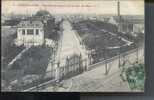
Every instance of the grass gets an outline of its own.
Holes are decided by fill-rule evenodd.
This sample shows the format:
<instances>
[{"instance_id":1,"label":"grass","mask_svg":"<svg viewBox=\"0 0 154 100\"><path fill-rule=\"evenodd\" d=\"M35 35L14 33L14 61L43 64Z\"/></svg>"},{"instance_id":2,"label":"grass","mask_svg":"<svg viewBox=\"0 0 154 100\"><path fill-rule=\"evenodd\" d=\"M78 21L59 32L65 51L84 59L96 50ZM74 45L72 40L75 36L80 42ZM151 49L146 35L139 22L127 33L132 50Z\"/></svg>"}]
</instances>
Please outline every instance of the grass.
<instances>
[{"instance_id":1,"label":"grass","mask_svg":"<svg viewBox=\"0 0 154 100\"><path fill-rule=\"evenodd\" d=\"M50 56L52 55L51 48L44 46L38 46L36 47L32 47L27 51L24 53L23 54L20 59L16 60L14 64L12 65L10 69L7 70L2 73L2 79L6 81L8 82L6 83L9 83L13 81L14 80L23 81L25 81L21 79L27 75L34 75L41 76L45 75L46 69L47 68ZM21 83L17 83L18 86Z\"/></svg>"},{"instance_id":2,"label":"grass","mask_svg":"<svg viewBox=\"0 0 154 100\"><path fill-rule=\"evenodd\" d=\"M91 54L91 55L94 60L94 62L98 62L100 60L110 58L119 54L120 53L118 52L123 53L132 49L135 47L134 44L133 44L129 46L125 46L121 47L121 51L119 48L109 49L106 48L108 47L118 47L126 44L126 42L118 38L121 35L117 34L117 26L113 25L112 24L100 21L86 20L75 23L72 23L73 27L77 32L81 38L83 43L85 46L87 50L94 50ZM106 30L108 32L106 32L102 30ZM113 32L114 33L109 33L109 32ZM122 37L126 39L128 38ZM104 54L106 54L106 58L105 56Z\"/></svg>"},{"instance_id":3,"label":"grass","mask_svg":"<svg viewBox=\"0 0 154 100\"><path fill-rule=\"evenodd\" d=\"M41 74L45 72L49 61L49 59L51 55L51 49L49 47L43 46L40 46L36 47L32 47L26 52L22 55L21 59L17 60L12 66L12 69L24 69L24 74Z\"/></svg>"},{"instance_id":4,"label":"grass","mask_svg":"<svg viewBox=\"0 0 154 100\"><path fill-rule=\"evenodd\" d=\"M21 52L24 48L23 46L19 46L19 47L14 44L14 40L16 37L16 30L13 28L4 28L3 26L2 31L2 36L1 40L2 38L2 44L1 42L2 47L1 52L2 60L1 58L2 63L1 66L2 70L5 70L6 69L9 62Z\"/></svg>"},{"instance_id":5,"label":"grass","mask_svg":"<svg viewBox=\"0 0 154 100\"><path fill-rule=\"evenodd\" d=\"M18 46L14 45L14 40L16 37L16 30L15 30L12 28L4 27L2 31L2 50L1 55L2 53L2 60L1 58L2 64L2 71L1 75L2 80L4 80L6 84L5 85L7 86L11 84L9 83L15 80L24 81L22 78L28 75L35 75L42 76L45 74L48 63L52 54L52 48L45 46L46 45L40 46L32 47L22 55L20 59L18 59L11 65L10 69L7 69L8 65L9 62L13 60L25 47L23 46ZM50 34L55 34L56 36L59 34L50 32ZM48 32L49 34L49 29L51 28L48 28ZM19 85L20 83L20 82L16 84ZM57 33L57 30L56 31Z\"/></svg>"},{"instance_id":6,"label":"grass","mask_svg":"<svg viewBox=\"0 0 154 100\"><path fill-rule=\"evenodd\" d=\"M3 26L2 27L2 32L1 30L2 34L2 37L6 37L11 35L16 34L16 28L9 27Z\"/></svg>"},{"instance_id":7,"label":"grass","mask_svg":"<svg viewBox=\"0 0 154 100\"><path fill-rule=\"evenodd\" d=\"M91 49L102 48L109 46L111 47L113 46L117 46L125 44L125 42L121 40L116 36L112 36L114 35L107 33L109 32L105 32L102 30L106 30L110 32L115 32L117 27L111 24L102 22L100 21L93 21L87 20L89 21L84 20L86 21L82 21L77 23L73 23L74 29L77 30L77 31L79 35L82 39L84 43L87 48L87 49Z\"/></svg>"}]
</instances>

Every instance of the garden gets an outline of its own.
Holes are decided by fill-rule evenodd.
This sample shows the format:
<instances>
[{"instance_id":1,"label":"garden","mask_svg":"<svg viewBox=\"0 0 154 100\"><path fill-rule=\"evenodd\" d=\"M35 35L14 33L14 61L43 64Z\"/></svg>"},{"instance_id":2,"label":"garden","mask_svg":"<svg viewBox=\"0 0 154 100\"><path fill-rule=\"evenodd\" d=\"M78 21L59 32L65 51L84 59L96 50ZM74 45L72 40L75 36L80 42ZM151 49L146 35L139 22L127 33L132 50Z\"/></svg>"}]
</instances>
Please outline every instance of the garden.
<instances>
[{"instance_id":1,"label":"garden","mask_svg":"<svg viewBox=\"0 0 154 100\"><path fill-rule=\"evenodd\" d=\"M1 40L2 38L1 42L2 40L1 46L2 44L2 50L1 55L2 57L1 62L2 60L1 69L3 70L7 69L7 66L10 61L12 61L12 59L16 57L25 47L23 46L17 46L14 44L14 40L16 37L16 30L12 28L2 28L2 36Z\"/></svg>"},{"instance_id":2,"label":"garden","mask_svg":"<svg viewBox=\"0 0 154 100\"><path fill-rule=\"evenodd\" d=\"M119 54L130 50L136 47L135 46L134 42L133 44L134 40L131 45L127 46L126 43L127 45L126 41L122 40L124 39L127 40L127 38L118 34L117 31L117 26L114 25L109 23L95 20L83 20L85 21L81 21L73 23L72 22L73 29L77 31L77 32L81 38L83 44L85 45L86 49L91 51L90 53L92 58L94 59L94 62L98 62L99 60L106 59L113 57ZM121 38L119 38L120 36ZM123 39L121 39L122 37ZM119 48L120 47L122 48Z\"/></svg>"},{"instance_id":3,"label":"garden","mask_svg":"<svg viewBox=\"0 0 154 100\"><path fill-rule=\"evenodd\" d=\"M48 47L44 45L42 46L32 47L27 51L24 53L23 54L20 59L18 59L12 64L10 69L7 70L2 73L2 79L6 81L6 82L11 84L11 85L14 84L16 86L25 85L30 83L34 80L38 80L39 78L43 78L44 74L45 75L49 60L50 60L50 56L52 55L52 51L51 48Z\"/></svg>"}]
</instances>

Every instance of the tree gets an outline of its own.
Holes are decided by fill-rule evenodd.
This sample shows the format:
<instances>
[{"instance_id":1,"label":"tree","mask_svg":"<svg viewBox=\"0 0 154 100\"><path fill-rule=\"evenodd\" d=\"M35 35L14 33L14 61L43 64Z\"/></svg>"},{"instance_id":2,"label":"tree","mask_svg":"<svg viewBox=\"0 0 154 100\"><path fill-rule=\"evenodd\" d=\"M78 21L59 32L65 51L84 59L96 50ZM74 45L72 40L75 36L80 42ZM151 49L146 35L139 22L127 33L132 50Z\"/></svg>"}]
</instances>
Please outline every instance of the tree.
<instances>
[{"instance_id":1,"label":"tree","mask_svg":"<svg viewBox=\"0 0 154 100\"><path fill-rule=\"evenodd\" d=\"M36 12L35 16L41 16L39 17L46 16L51 16L51 15L48 11L44 10L39 10L41 11Z\"/></svg>"}]
</instances>

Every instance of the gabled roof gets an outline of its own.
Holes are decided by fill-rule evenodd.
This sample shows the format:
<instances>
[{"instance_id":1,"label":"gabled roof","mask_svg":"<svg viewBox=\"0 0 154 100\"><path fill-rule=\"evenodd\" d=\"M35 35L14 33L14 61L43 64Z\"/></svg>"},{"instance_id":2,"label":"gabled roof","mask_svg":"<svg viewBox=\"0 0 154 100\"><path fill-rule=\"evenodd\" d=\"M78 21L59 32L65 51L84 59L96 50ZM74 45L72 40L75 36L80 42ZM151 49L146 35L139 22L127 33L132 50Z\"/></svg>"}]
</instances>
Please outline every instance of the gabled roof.
<instances>
[{"instance_id":1,"label":"gabled roof","mask_svg":"<svg viewBox=\"0 0 154 100\"><path fill-rule=\"evenodd\" d=\"M18 25L19 28L42 28L43 27L43 23L40 21L35 21L29 20L27 21L21 21Z\"/></svg>"}]
</instances>

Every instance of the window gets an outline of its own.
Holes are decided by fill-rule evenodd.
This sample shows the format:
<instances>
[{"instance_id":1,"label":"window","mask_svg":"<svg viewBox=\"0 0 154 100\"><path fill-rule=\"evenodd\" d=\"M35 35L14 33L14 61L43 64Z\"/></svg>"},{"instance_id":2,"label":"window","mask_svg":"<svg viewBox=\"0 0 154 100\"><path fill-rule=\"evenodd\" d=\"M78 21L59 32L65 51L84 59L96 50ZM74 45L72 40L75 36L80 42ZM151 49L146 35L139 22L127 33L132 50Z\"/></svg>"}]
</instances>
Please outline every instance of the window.
<instances>
[{"instance_id":1,"label":"window","mask_svg":"<svg viewBox=\"0 0 154 100\"><path fill-rule=\"evenodd\" d=\"M22 35L25 35L25 29L22 29Z\"/></svg>"},{"instance_id":2,"label":"window","mask_svg":"<svg viewBox=\"0 0 154 100\"><path fill-rule=\"evenodd\" d=\"M36 24L36 26L39 26L39 24Z\"/></svg>"},{"instance_id":3,"label":"window","mask_svg":"<svg viewBox=\"0 0 154 100\"><path fill-rule=\"evenodd\" d=\"M33 29L28 29L27 31L27 35L33 35L34 31Z\"/></svg>"},{"instance_id":4,"label":"window","mask_svg":"<svg viewBox=\"0 0 154 100\"><path fill-rule=\"evenodd\" d=\"M39 30L37 28L36 30L36 35L40 34L39 33Z\"/></svg>"}]
</instances>

